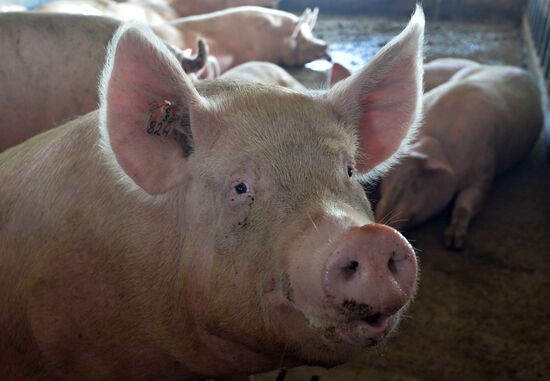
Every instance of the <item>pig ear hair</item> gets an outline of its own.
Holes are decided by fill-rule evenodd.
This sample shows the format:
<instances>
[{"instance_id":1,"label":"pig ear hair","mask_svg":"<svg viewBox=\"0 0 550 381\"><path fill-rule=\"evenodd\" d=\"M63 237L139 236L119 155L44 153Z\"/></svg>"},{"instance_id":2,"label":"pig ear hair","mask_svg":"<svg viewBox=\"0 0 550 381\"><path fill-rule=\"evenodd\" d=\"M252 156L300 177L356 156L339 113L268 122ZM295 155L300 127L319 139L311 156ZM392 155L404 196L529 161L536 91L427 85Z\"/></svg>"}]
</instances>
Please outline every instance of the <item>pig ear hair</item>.
<instances>
[{"instance_id":1,"label":"pig ear hair","mask_svg":"<svg viewBox=\"0 0 550 381\"><path fill-rule=\"evenodd\" d=\"M360 72L336 84L328 94L328 98L336 112L345 122L356 126L360 156L357 167L360 173L364 174L368 173L377 174L386 170L402 155L403 149L414 135L421 118L423 72L422 65L422 50L424 30L424 17L421 6L417 6L416 11L405 29L385 46L378 53Z\"/></svg>"},{"instance_id":2,"label":"pig ear hair","mask_svg":"<svg viewBox=\"0 0 550 381\"><path fill-rule=\"evenodd\" d=\"M107 57L100 84L100 129L102 137L102 146L109 157L114 157L118 166L114 165L120 174L130 179L149 194L162 194L184 181L188 171L187 157L190 153L188 138L190 139L190 117L191 109L201 102L201 98L173 54L168 49L149 29L135 24L130 23L119 28L112 40L108 49ZM157 128L151 129L153 122L158 126L160 121L164 124L159 136L156 134ZM180 135L183 128L185 136Z\"/></svg>"}]
</instances>

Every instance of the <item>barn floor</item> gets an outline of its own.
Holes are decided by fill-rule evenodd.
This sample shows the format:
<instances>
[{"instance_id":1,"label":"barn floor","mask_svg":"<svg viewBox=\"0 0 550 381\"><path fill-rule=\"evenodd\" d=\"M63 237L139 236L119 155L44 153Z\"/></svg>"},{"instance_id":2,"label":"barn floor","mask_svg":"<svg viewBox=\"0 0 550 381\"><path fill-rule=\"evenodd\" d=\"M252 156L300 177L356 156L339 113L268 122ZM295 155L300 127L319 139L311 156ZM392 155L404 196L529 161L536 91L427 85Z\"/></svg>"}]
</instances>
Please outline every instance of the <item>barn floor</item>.
<instances>
[{"instance_id":1,"label":"barn floor","mask_svg":"<svg viewBox=\"0 0 550 381\"><path fill-rule=\"evenodd\" d=\"M397 335L381 346L345 365L328 370L321 368L299 368L289 370L285 381L308 381L317 375L321 381L388 380L550 380L550 168L544 161L543 147L540 143L532 155L519 166L498 178L482 212L474 222L468 237L467 248L461 252L448 251L442 247L442 235L449 218L449 211L407 235L419 251L421 266L421 281L418 295ZM448 56L457 56L475 59L487 63L523 64L520 27L512 24L463 23L451 22L427 23L427 59ZM336 57L355 67L367 60L385 43L402 29L404 23L380 18L338 16L321 18L318 24L317 34L331 42ZM314 86L323 75L304 69L292 72L303 81ZM256 376L256 381L275 381L277 372Z\"/></svg>"}]
</instances>

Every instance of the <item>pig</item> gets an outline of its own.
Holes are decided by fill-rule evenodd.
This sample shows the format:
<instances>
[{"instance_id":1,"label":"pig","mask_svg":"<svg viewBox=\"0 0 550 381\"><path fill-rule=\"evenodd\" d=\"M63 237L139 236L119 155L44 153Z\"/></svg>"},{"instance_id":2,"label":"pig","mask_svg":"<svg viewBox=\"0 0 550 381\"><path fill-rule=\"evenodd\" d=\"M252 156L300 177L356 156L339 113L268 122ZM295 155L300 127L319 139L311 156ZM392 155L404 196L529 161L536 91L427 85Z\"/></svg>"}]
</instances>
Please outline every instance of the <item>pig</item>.
<instances>
[{"instance_id":1,"label":"pig","mask_svg":"<svg viewBox=\"0 0 550 381\"><path fill-rule=\"evenodd\" d=\"M192 83L175 58L150 30L127 23L119 29L110 45L100 83L99 109L37 136L0 154L0 363L1 380L195 380L245 374L301 364L336 365L390 335L416 289L417 262L412 246L394 229L374 222L373 212L357 178L392 163L413 134L421 113L423 14L419 7L404 31L387 44L361 71L325 92L310 92L222 79Z\"/></svg>"},{"instance_id":2,"label":"pig","mask_svg":"<svg viewBox=\"0 0 550 381\"><path fill-rule=\"evenodd\" d=\"M224 73L220 78L226 78L257 82L265 84L276 85L298 90L305 90L304 86L285 70L279 66L272 63L259 61L252 61L240 65L233 68Z\"/></svg>"},{"instance_id":3,"label":"pig","mask_svg":"<svg viewBox=\"0 0 550 381\"><path fill-rule=\"evenodd\" d=\"M144 0L140 1L118 2L111 0L57 0L37 6L35 12L47 12L77 14L111 17L124 22L129 21L137 21L149 24L158 24L173 19L178 18L176 12L167 4L156 1L150 1Z\"/></svg>"},{"instance_id":4,"label":"pig","mask_svg":"<svg viewBox=\"0 0 550 381\"><path fill-rule=\"evenodd\" d=\"M278 4L279 0L203 0L199 1L177 0L172 0L170 4L174 11L178 13L180 17L204 14L213 12L229 8L251 5L252 6L256 6L272 8L276 8Z\"/></svg>"},{"instance_id":5,"label":"pig","mask_svg":"<svg viewBox=\"0 0 550 381\"><path fill-rule=\"evenodd\" d=\"M211 54L218 59L222 72L247 61L265 61L287 66L299 66L316 59L325 58L330 58L327 52L328 47L325 41L313 37L312 32L317 19L318 9L312 10L308 9L299 17L283 11L251 6L233 8L204 15L188 17L171 21L166 24L178 30L178 35L172 34L173 40L168 36L161 36L176 46L195 46L197 39L203 38L208 44Z\"/></svg>"},{"instance_id":6,"label":"pig","mask_svg":"<svg viewBox=\"0 0 550 381\"><path fill-rule=\"evenodd\" d=\"M468 59L456 58L446 57L448 58L441 58L430 61L424 65L424 91L427 92L451 79L456 73L465 68L470 67L476 67L480 65L479 63Z\"/></svg>"},{"instance_id":7,"label":"pig","mask_svg":"<svg viewBox=\"0 0 550 381\"><path fill-rule=\"evenodd\" d=\"M327 43L313 36L312 31L317 20L318 10L306 9L301 17L282 11L252 6L238 7L203 15L180 18L166 22L154 9L142 8L137 3L118 3L108 0L80 0L76 2L61 0L55 2L44 4L36 11L73 13L108 16L124 21L139 21L149 24L160 38L182 50L197 45L199 39L205 40L209 45L213 58L209 60L210 73L203 76L205 78L213 78L232 67L248 61L266 61L289 66L298 66L319 58L329 59Z\"/></svg>"},{"instance_id":8,"label":"pig","mask_svg":"<svg viewBox=\"0 0 550 381\"><path fill-rule=\"evenodd\" d=\"M543 120L539 92L526 71L516 67L475 65L461 70L448 82L427 93L424 98L424 123L417 138L406 157L401 163L383 177L381 185L381 197L376 209L376 221L395 220L391 225L397 228L408 229L421 223L440 212L453 201L452 219L444 235L445 246L452 249L464 248L466 234L472 219L480 210L496 175L518 163L532 148L540 133Z\"/></svg>"},{"instance_id":9,"label":"pig","mask_svg":"<svg viewBox=\"0 0 550 381\"><path fill-rule=\"evenodd\" d=\"M0 103L2 110L0 119L0 152L42 131L50 129L75 117L94 110L98 103L97 83L105 60L105 49L121 23L107 17L89 17L77 15L25 13L0 13L0 51L11 53L0 61ZM200 71L208 54L204 44L198 48L197 57L187 57L176 47L169 47L180 61L181 65L189 72Z\"/></svg>"},{"instance_id":10,"label":"pig","mask_svg":"<svg viewBox=\"0 0 550 381\"><path fill-rule=\"evenodd\" d=\"M451 79L459 71L467 67L475 67L480 65L479 63L467 59L446 57L433 60L424 65L424 91L427 92ZM351 75L349 69L338 63L334 63L330 73L329 82L332 84L346 78Z\"/></svg>"}]
</instances>

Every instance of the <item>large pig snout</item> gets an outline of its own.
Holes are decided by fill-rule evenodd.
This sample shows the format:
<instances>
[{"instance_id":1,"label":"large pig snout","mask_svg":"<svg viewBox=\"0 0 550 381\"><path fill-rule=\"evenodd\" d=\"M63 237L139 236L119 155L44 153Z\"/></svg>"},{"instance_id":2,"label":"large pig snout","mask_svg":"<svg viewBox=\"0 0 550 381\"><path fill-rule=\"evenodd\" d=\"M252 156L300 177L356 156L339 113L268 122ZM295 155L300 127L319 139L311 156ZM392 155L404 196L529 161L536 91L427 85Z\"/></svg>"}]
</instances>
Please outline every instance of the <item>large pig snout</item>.
<instances>
[{"instance_id":1,"label":"large pig snout","mask_svg":"<svg viewBox=\"0 0 550 381\"><path fill-rule=\"evenodd\" d=\"M401 234L389 226L378 224L370 224L351 229L344 235L336 248L328 258L324 270L323 285L324 291L333 305L338 310L350 321L355 320L372 321L392 315L404 306L411 298L415 289L417 273L417 266L416 257L412 247Z\"/></svg>"}]
</instances>

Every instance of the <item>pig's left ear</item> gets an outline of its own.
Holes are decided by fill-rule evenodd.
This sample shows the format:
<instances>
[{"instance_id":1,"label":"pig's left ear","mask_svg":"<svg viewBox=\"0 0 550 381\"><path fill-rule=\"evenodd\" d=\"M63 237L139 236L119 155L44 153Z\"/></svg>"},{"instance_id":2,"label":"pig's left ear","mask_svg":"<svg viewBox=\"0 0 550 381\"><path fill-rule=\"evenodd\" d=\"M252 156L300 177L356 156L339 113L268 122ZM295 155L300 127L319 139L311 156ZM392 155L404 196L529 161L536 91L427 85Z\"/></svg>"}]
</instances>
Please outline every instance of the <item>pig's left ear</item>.
<instances>
[{"instance_id":1,"label":"pig's left ear","mask_svg":"<svg viewBox=\"0 0 550 381\"><path fill-rule=\"evenodd\" d=\"M132 25L125 25L116 33L110 45L100 87L100 126L104 149L113 154L124 173L149 194L161 194L182 183L188 174L188 162L187 157L190 153L191 136L196 139L196 126L192 126L193 112L201 107L202 99L183 70L179 62L150 30Z\"/></svg>"},{"instance_id":2,"label":"pig's left ear","mask_svg":"<svg viewBox=\"0 0 550 381\"><path fill-rule=\"evenodd\" d=\"M356 126L359 140L359 154L357 167L360 173L366 173L374 169L382 170L388 167L398 155L400 148L413 135L421 115L423 70L422 65L422 50L424 30L424 17L421 7L417 6L416 12L403 32L388 43L369 63L362 71L336 84L328 94L329 102L343 120Z\"/></svg>"}]
</instances>

